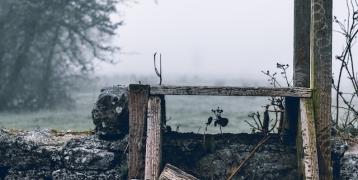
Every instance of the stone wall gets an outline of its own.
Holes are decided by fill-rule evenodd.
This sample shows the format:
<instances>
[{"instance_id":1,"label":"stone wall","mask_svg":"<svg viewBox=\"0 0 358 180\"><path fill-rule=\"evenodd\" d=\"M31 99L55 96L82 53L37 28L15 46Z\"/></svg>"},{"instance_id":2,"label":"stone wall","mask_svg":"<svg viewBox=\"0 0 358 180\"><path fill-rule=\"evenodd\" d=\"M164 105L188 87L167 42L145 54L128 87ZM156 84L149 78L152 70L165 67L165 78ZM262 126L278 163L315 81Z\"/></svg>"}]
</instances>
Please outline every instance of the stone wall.
<instances>
[{"instance_id":1,"label":"stone wall","mask_svg":"<svg viewBox=\"0 0 358 180\"><path fill-rule=\"evenodd\" d=\"M62 132L45 129L31 131L9 130L2 129L0 133L0 179L127 179L127 162L128 140L127 135L115 140L104 140L93 132ZM244 158L263 137L257 134L227 134L207 135L188 133L169 132L164 135L163 150L163 163L170 163L201 179L226 179ZM297 179L296 147L283 145L278 136L272 136L268 142L263 145L247 163L235 179ZM342 162L341 177L335 179L358 179L358 155L353 150L343 156L345 148L341 143L337 143L335 154L341 154L335 161Z\"/></svg>"},{"instance_id":2,"label":"stone wall","mask_svg":"<svg viewBox=\"0 0 358 180\"><path fill-rule=\"evenodd\" d=\"M95 136L90 132L81 133L61 132L50 130L18 131L0 130L0 179L125 179L127 170L126 163L126 155L124 152L127 142L126 138L116 141L107 141L101 140Z\"/></svg>"},{"instance_id":3,"label":"stone wall","mask_svg":"<svg viewBox=\"0 0 358 180\"><path fill-rule=\"evenodd\" d=\"M0 129L0 179L112 179L127 179L128 168L127 164L128 148L128 92L120 85L102 89L92 113L93 121L96 127L93 132L64 132L46 129L41 129L30 131ZM169 132L164 133L163 146L163 164L170 163L201 179L213 179L217 180L226 179L263 137L258 134L228 134L206 135L190 133ZM279 136L273 135L254 155L245 165L243 169L233 179L270 179L274 180L281 179L297 179L297 160L295 147L282 144ZM358 148L345 154L347 147L343 140L333 139L332 156L336 179L358 179Z\"/></svg>"},{"instance_id":4,"label":"stone wall","mask_svg":"<svg viewBox=\"0 0 358 180\"><path fill-rule=\"evenodd\" d=\"M78 133L70 132L61 132L43 129L45 130L25 131L0 130L0 177L3 179L127 179L127 146L128 142L126 136L116 140L103 140L91 132ZM172 132L165 134L164 145L164 163L171 163L202 179L225 179L232 169L238 165L240 161L253 147L261 138L259 135L238 134L210 135L206 135L204 140L204 136L190 133L181 134L181 133ZM290 179L295 177L296 170L295 151L293 147L286 147L278 142L277 137L273 137L268 144L264 145L255 155L239 175L237 179L242 179L245 177L254 177L254 179L275 179L279 178Z\"/></svg>"},{"instance_id":5,"label":"stone wall","mask_svg":"<svg viewBox=\"0 0 358 180\"><path fill-rule=\"evenodd\" d=\"M189 133L184 134L175 132L164 135L164 151L163 153L164 163L170 163L201 179L226 179L240 163L250 152L263 137L257 134L228 134L206 135L204 140L204 135ZM297 175L297 171L296 151L294 147L286 146L281 143L279 136L273 136L255 153L235 179L296 179Z\"/></svg>"},{"instance_id":6,"label":"stone wall","mask_svg":"<svg viewBox=\"0 0 358 180\"><path fill-rule=\"evenodd\" d=\"M340 173L341 174L340 179L351 180L357 180L358 178L358 144L356 143L350 143L350 145L349 147L342 158L341 162Z\"/></svg>"}]
</instances>

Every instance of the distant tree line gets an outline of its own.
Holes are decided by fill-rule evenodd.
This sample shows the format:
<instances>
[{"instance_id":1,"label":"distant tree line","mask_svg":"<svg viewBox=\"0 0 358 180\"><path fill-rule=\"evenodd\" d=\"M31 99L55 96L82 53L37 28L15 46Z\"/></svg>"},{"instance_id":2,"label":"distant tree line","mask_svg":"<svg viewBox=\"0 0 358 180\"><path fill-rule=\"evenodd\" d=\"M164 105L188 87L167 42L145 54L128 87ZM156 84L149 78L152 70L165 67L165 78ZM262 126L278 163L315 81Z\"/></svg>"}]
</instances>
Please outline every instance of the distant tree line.
<instances>
[{"instance_id":1,"label":"distant tree line","mask_svg":"<svg viewBox=\"0 0 358 180\"><path fill-rule=\"evenodd\" d=\"M0 110L18 109L34 110L44 108L49 108L69 102L71 99L69 92L74 82L72 81L74 78L83 76L93 71L93 62L97 60L109 62L113 62L111 56L118 48L112 46L108 41L110 37L114 35L117 28L121 25L120 22L114 22L110 20L111 15L117 11L116 8L117 0L0 0Z\"/></svg>"}]
</instances>

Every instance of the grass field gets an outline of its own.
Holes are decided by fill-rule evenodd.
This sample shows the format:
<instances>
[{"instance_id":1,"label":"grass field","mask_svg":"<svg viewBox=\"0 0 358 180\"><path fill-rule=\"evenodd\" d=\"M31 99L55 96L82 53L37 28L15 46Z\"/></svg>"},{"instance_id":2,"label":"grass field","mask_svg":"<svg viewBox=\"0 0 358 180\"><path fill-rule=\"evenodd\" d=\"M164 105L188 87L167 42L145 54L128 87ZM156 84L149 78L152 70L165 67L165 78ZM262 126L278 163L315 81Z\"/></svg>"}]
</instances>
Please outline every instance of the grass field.
<instances>
[{"instance_id":1,"label":"grass field","mask_svg":"<svg viewBox=\"0 0 358 180\"><path fill-rule=\"evenodd\" d=\"M224 110L223 117L229 118L229 123L227 127L223 128L223 132L250 132L250 129L244 120L249 120L247 115L251 112L256 111L264 112L262 106L267 103L267 97L224 97L202 96L166 96L167 118L170 119L167 123L174 131L178 128L180 132L197 132L204 133L205 125L209 116L213 116L211 109L215 109L219 107ZM64 130L88 130L94 128L91 117L91 112L93 105L96 101L99 94L100 88L110 86L119 82L126 84L140 80L144 83L153 84L153 77L119 76L111 76L107 77L102 77L89 82L78 82L84 91L78 91L71 94L75 100L74 108L68 109L61 109L54 111L50 110L46 110L35 112L12 113L8 112L0 112L0 127L5 128L27 129L44 128L52 128ZM252 81L239 79L235 80L229 80L197 79L194 78L196 84L219 85L231 84L229 85L258 86L257 82L253 80ZM191 85L191 81L174 77L167 80L169 84L178 84ZM210 126L207 133L216 133L220 132L219 127Z\"/></svg>"},{"instance_id":2,"label":"grass field","mask_svg":"<svg viewBox=\"0 0 358 180\"><path fill-rule=\"evenodd\" d=\"M171 119L166 123L171 126L173 130L176 130L179 125L179 131L190 132L198 132L203 133L206 125L205 124L209 116L214 116L210 109L215 109L219 107L224 110L222 116L229 119L229 123L226 127L222 128L222 132L252 132L248 126L243 120L249 120L247 115L251 112L254 112L260 110L260 113L263 110L261 106L267 103L266 97L224 97L202 96L168 96L166 99L167 115L167 119ZM213 125L208 127L208 133L220 133L219 127L214 127Z\"/></svg>"},{"instance_id":3,"label":"grass field","mask_svg":"<svg viewBox=\"0 0 358 180\"><path fill-rule=\"evenodd\" d=\"M211 109L215 109L219 107L224 110L223 117L229 118L229 123L227 127L223 128L223 132L251 132L244 120L250 119L247 116L250 112L259 110L262 111L261 106L265 103L267 98L259 97L218 97L196 96L166 96L167 118L170 119L167 124L171 126L173 130L177 130L177 128L182 132L198 132L202 133L205 128L205 124L209 116L213 116ZM99 92L93 91L89 92L75 93L74 96L77 101L74 109L65 109L53 111L47 110L35 112L17 113L8 113L4 112L0 113L0 127L5 128L30 129L41 128L52 128L66 130L88 130L94 128L91 117L91 112L93 105L97 98ZM220 132L218 127L210 126L209 125L207 133L216 133Z\"/></svg>"},{"instance_id":4,"label":"grass field","mask_svg":"<svg viewBox=\"0 0 358 180\"><path fill-rule=\"evenodd\" d=\"M33 112L24 112L20 113L8 112L0 112L0 127L5 128L29 129L42 128L52 128L66 130L86 130L93 129L94 126L92 122L91 116L91 112L93 105L97 98L98 93L94 92L87 92L83 93L74 93L74 97L76 101L74 108L69 109L49 110L45 110Z\"/></svg>"}]
</instances>

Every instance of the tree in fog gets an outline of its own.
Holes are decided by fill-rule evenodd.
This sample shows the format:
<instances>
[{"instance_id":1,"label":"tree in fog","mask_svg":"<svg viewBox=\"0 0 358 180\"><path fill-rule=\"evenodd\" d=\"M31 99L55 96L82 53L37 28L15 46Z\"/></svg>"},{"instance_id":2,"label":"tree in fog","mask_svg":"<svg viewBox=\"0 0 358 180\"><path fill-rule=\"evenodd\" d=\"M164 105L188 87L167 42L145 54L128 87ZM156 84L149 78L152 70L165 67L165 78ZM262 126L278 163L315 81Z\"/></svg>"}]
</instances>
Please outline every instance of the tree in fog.
<instances>
[{"instance_id":1,"label":"tree in fog","mask_svg":"<svg viewBox=\"0 0 358 180\"><path fill-rule=\"evenodd\" d=\"M88 74L93 70L93 62L97 60L111 62L114 60L109 56L118 49L110 45L109 38L113 36L120 23L113 23L110 18L111 14L116 13L117 0L0 0L0 7L0 106L0 110L13 109L35 109L53 107L54 105L66 103L71 99L68 93L73 82L72 79L78 77Z\"/></svg>"}]
</instances>

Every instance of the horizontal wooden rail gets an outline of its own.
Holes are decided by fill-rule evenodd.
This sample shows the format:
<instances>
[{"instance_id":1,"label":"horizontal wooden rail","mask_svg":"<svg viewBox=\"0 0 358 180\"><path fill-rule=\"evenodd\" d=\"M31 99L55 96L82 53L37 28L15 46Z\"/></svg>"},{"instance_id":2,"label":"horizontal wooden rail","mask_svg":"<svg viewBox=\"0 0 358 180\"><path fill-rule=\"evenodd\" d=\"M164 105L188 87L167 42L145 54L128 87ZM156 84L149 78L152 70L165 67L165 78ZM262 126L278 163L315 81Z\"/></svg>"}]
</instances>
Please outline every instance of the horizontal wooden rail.
<instances>
[{"instance_id":1,"label":"horizontal wooden rail","mask_svg":"<svg viewBox=\"0 0 358 180\"><path fill-rule=\"evenodd\" d=\"M257 87L240 87L218 86L150 86L150 94L157 95L196 95L219 96L273 96L292 97L296 97L307 98L311 97L311 90L308 88L279 88Z\"/></svg>"}]
</instances>

